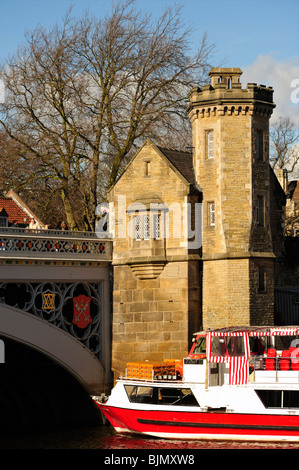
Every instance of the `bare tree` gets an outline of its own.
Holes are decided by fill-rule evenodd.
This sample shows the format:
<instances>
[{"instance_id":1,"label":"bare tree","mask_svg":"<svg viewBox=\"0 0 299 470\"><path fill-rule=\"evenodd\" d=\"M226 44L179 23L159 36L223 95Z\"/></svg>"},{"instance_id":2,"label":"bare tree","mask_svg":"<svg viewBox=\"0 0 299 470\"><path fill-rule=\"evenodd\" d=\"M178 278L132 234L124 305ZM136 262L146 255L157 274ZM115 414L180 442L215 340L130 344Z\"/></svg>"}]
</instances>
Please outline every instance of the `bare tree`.
<instances>
[{"instance_id":1,"label":"bare tree","mask_svg":"<svg viewBox=\"0 0 299 470\"><path fill-rule=\"evenodd\" d=\"M170 145L180 143L185 145L191 132L185 111L186 99L190 87L203 81L210 66L208 62L214 46L208 45L206 35L202 38L198 53L194 57L190 53L190 30L181 26L180 10L169 8L156 22L148 15L137 11L133 0L119 2L101 21L86 14L79 21L67 14L61 27L56 25L48 31L40 27L26 35L26 44L9 62L7 67L1 69L7 95L5 102L1 107L1 124L8 136L16 141L25 158L37 160L36 175L47 175L48 181L52 178L59 187L68 224L71 229L82 228L94 229L95 222L95 211L99 198L104 198L107 188L113 185L125 163L135 149L145 138L150 137L163 144L167 138ZM82 213L80 217L76 213L77 204L72 194L81 199Z\"/></svg>"},{"instance_id":2,"label":"bare tree","mask_svg":"<svg viewBox=\"0 0 299 470\"><path fill-rule=\"evenodd\" d=\"M58 184L51 176L47 178L47 173L36 164L36 160L31 158L26 158L23 152L24 147L19 146L17 142L11 139L4 132L0 132L0 186L3 196L12 188L19 195L40 218L46 224L51 224L55 227L64 217L64 213L61 198L59 195L60 189Z\"/></svg>"},{"instance_id":3,"label":"bare tree","mask_svg":"<svg viewBox=\"0 0 299 470\"><path fill-rule=\"evenodd\" d=\"M294 145L299 141L299 133L295 126L295 124L288 118L279 117L276 123L272 127L270 131L270 159L271 165L274 170L283 168L288 170L288 172L292 173L298 163L299 157L299 152Z\"/></svg>"},{"instance_id":4,"label":"bare tree","mask_svg":"<svg viewBox=\"0 0 299 470\"><path fill-rule=\"evenodd\" d=\"M62 28L54 27L49 33L40 27L32 33L26 35L27 45L19 50L15 57L10 60L8 66L3 72L2 76L5 82L6 96L5 102L2 106L2 115L1 124L10 138L16 141L26 160L34 159L39 161L35 166L36 172L34 177L47 175L47 179L59 180L61 195L69 225L75 229L77 224L74 219L69 194L69 188L73 163L81 157L78 153L77 136L74 130L75 123L80 122L71 84L73 75L80 72L70 52L70 44L73 40L74 32L67 17Z\"/></svg>"}]
</instances>

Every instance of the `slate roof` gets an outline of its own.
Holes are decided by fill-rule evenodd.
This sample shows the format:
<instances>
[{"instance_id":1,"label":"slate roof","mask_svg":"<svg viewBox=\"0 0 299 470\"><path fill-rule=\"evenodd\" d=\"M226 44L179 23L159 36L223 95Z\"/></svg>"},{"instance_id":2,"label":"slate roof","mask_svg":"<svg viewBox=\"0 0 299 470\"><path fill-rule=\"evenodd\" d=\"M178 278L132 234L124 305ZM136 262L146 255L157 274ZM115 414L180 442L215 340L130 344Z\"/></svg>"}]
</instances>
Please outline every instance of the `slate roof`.
<instances>
[{"instance_id":1,"label":"slate roof","mask_svg":"<svg viewBox=\"0 0 299 470\"><path fill-rule=\"evenodd\" d=\"M159 149L173 165L184 177L189 183L195 186L196 184L193 167L193 157L192 153L188 152L180 151L166 148L158 147Z\"/></svg>"}]
</instances>

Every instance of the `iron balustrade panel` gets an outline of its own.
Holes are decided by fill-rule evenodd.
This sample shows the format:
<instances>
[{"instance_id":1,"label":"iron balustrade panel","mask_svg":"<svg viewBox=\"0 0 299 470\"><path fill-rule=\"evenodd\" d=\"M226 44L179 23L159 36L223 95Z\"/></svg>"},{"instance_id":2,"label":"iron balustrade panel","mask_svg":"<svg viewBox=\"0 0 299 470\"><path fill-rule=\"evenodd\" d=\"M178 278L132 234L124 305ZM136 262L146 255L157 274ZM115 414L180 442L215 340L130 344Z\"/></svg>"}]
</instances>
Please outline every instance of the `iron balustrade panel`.
<instances>
[{"instance_id":1,"label":"iron balustrade panel","mask_svg":"<svg viewBox=\"0 0 299 470\"><path fill-rule=\"evenodd\" d=\"M103 282L96 283L80 282L67 283L46 281L38 283L24 282L0 282L0 303L14 307L34 315L63 330L78 340L86 347L102 362L103 358L103 313L104 309L103 300Z\"/></svg>"},{"instance_id":2,"label":"iron balustrade panel","mask_svg":"<svg viewBox=\"0 0 299 470\"><path fill-rule=\"evenodd\" d=\"M38 230L13 228L1 228L0 233L0 258L19 258L42 259L56 259L96 261L111 261L112 257L112 239L99 239L94 232L80 232L52 230Z\"/></svg>"}]
</instances>

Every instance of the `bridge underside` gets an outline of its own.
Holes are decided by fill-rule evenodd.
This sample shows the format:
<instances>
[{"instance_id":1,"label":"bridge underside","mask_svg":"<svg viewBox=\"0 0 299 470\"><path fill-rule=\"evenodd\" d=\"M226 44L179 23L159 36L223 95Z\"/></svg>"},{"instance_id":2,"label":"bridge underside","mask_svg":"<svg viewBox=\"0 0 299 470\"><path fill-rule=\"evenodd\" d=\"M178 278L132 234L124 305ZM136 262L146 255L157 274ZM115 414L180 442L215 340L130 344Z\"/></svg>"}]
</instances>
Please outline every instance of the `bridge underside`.
<instances>
[{"instance_id":1,"label":"bridge underside","mask_svg":"<svg viewBox=\"0 0 299 470\"><path fill-rule=\"evenodd\" d=\"M32 348L2 336L1 340L5 343L5 349L7 360L4 364L0 364L1 377L0 398L1 419L0 440L3 444L7 436L10 444L12 435L17 438L32 433L40 435L40 432L49 432L70 429L81 429L87 427L100 426L103 421L98 409L89 394L75 378L57 363Z\"/></svg>"},{"instance_id":2,"label":"bridge underside","mask_svg":"<svg viewBox=\"0 0 299 470\"><path fill-rule=\"evenodd\" d=\"M20 310L6 305L0 304L0 335L30 347L39 352L64 368L76 379L89 394L93 395L97 395L103 392L103 385L105 381L105 375L103 366L97 358L85 347L77 340L62 330L32 315Z\"/></svg>"}]
</instances>

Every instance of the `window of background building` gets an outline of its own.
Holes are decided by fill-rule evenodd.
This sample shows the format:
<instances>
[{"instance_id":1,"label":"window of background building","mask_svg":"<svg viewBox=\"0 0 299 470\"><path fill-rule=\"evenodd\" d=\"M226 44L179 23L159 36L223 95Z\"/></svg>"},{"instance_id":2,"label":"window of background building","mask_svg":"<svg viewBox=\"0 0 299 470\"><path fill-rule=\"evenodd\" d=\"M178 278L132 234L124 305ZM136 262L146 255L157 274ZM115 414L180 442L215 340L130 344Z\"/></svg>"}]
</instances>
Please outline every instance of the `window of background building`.
<instances>
[{"instance_id":1,"label":"window of background building","mask_svg":"<svg viewBox=\"0 0 299 470\"><path fill-rule=\"evenodd\" d=\"M143 216L143 237L146 241L147 240L150 238L150 219L148 215L144 215L146 216Z\"/></svg>"}]
</instances>

